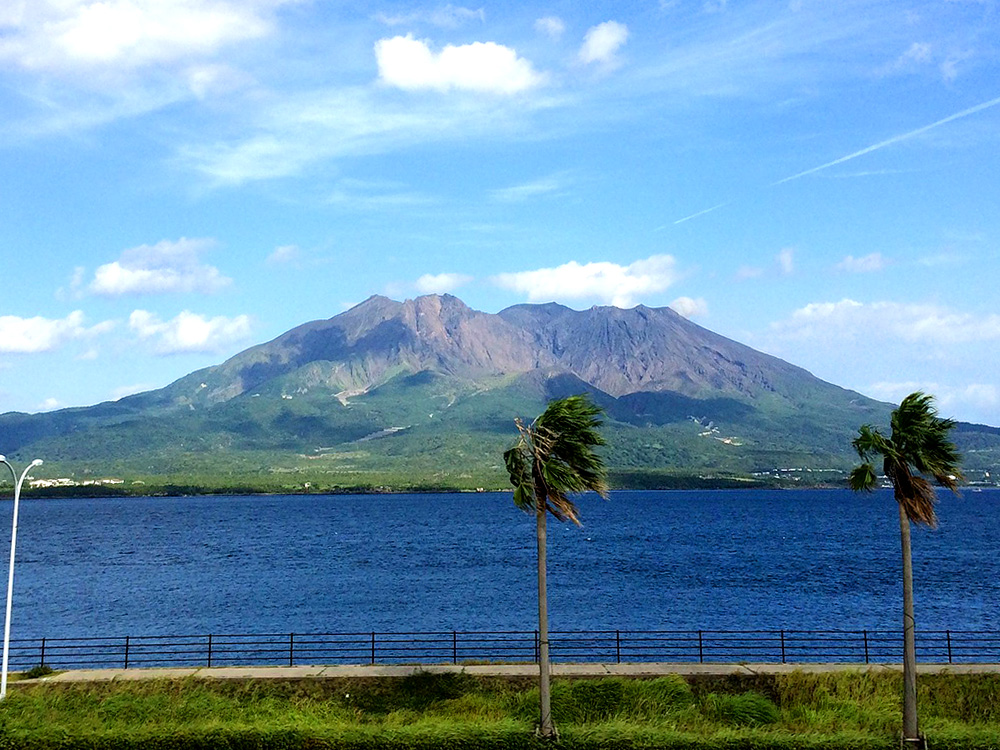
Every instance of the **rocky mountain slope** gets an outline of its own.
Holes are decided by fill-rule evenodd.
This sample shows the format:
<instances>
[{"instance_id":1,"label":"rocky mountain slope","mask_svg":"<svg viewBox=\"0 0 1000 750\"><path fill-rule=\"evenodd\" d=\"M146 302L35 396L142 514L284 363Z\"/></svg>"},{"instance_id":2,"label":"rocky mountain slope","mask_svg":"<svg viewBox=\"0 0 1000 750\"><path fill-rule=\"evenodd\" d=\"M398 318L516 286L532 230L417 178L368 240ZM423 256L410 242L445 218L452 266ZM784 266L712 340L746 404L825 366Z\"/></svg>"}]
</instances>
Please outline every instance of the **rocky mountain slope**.
<instances>
[{"instance_id":1,"label":"rocky mountain slope","mask_svg":"<svg viewBox=\"0 0 1000 750\"><path fill-rule=\"evenodd\" d=\"M853 460L849 441L861 423L885 424L891 406L820 380L800 368L710 332L668 309L596 307L580 312L555 304L514 306L494 315L472 310L456 297L431 295L401 302L376 296L331 319L307 323L217 365L193 373L164 388L93 407L36 415L0 414L0 452L42 455L71 475L117 472L124 476L163 476L256 483L281 479L316 486L500 486L504 482L499 455L512 436L512 417L537 415L551 397L587 391L607 410L608 463L625 484L656 484L679 476L748 477L798 472L799 478L837 481ZM996 459L1000 431L966 426L963 431L984 468Z\"/></svg>"}]
</instances>

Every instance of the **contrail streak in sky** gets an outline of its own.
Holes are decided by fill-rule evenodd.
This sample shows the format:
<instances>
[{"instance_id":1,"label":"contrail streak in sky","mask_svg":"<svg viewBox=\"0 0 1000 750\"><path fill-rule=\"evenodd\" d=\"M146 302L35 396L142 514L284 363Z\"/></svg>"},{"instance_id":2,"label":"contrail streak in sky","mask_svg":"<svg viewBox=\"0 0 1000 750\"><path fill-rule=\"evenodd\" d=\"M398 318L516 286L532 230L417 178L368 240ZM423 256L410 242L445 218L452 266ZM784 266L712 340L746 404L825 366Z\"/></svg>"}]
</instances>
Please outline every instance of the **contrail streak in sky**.
<instances>
[{"instance_id":1,"label":"contrail streak in sky","mask_svg":"<svg viewBox=\"0 0 1000 750\"><path fill-rule=\"evenodd\" d=\"M675 221L672 223L675 225L679 224L703 215L728 205L729 202L725 202L698 212Z\"/></svg>"},{"instance_id":2,"label":"contrail streak in sky","mask_svg":"<svg viewBox=\"0 0 1000 750\"><path fill-rule=\"evenodd\" d=\"M893 137L832 161L785 178L771 184L771 187L786 183L848 161L896 143L924 133L942 125L1000 104L1000 97L994 99L967 109L917 129Z\"/></svg>"},{"instance_id":3,"label":"contrail streak in sky","mask_svg":"<svg viewBox=\"0 0 1000 750\"><path fill-rule=\"evenodd\" d=\"M993 107L1000 104L1000 96L993 99L966 109L922 127L890 138L837 159L771 183L769 187L774 187L849 161L880 149L922 134L940 126ZM728 201L674 221L674 226L714 211L727 205L733 201Z\"/></svg>"}]
</instances>

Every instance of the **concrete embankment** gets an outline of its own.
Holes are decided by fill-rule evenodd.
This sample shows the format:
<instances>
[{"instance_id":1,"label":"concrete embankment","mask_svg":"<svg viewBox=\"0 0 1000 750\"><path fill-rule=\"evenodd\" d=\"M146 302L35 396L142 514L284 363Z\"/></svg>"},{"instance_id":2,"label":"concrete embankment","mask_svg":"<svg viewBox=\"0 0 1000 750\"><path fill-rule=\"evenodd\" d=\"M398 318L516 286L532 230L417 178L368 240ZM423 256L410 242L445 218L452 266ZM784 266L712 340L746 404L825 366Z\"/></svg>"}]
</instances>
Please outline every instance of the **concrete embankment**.
<instances>
[{"instance_id":1,"label":"concrete embankment","mask_svg":"<svg viewBox=\"0 0 1000 750\"><path fill-rule=\"evenodd\" d=\"M41 683L94 682L196 678L200 679L267 680L403 677L419 672L442 673L462 672L475 675L517 678L537 677L538 667L534 664L493 664L483 665L423 664L419 665L325 665L288 667L266 666L193 667L71 670L32 680L24 680L22 684ZM746 676L775 675L799 672L816 674L843 671L901 671L901 665L895 664L835 663L829 664L798 664L750 663L728 664L654 663L585 663L581 664L553 664L553 676L586 678L618 676L643 678L674 674L685 676ZM922 664L917 666L919 674L977 674L1000 673L1000 664Z\"/></svg>"}]
</instances>

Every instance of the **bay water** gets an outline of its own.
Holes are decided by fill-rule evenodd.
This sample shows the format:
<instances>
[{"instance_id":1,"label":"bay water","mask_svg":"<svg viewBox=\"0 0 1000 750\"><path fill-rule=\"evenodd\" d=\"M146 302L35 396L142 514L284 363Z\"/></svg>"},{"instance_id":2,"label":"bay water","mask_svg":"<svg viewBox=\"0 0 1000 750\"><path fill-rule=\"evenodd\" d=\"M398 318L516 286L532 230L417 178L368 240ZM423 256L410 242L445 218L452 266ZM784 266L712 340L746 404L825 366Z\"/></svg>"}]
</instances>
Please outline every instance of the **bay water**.
<instances>
[{"instance_id":1,"label":"bay water","mask_svg":"<svg viewBox=\"0 0 1000 750\"><path fill-rule=\"evenodd\" d=\"M514 508L510 493L35 499L22 501L18 537L12 638L226 633L496 630L533 630L536 623L534 519ZM582 527L549 521L549 621L552 630L746 630L899 629L901 588L898 512L889 490L861 496L846 490L737 491L614 492L607 502L593 495L580 497ZM918 629L1000 630L1000 489L941 494L939 529L914 528L913 545ZM0 512L0 549L7 549L10 502Z\"/></svg>"}]
</instances>

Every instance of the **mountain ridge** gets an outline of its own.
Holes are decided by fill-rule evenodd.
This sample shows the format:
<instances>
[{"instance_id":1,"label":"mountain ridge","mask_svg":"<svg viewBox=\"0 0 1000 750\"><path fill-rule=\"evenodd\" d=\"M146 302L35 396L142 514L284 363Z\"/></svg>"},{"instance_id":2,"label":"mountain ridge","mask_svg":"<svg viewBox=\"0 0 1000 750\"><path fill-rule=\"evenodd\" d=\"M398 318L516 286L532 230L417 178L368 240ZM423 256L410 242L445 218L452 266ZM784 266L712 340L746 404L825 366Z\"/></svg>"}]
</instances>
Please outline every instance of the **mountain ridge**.
<instances>
[{"instance_id":1,"label":"mountain ridge","mask_svg":"<svg viewBox=\"0 0 1000 750\"><path fill-rule=\"evenodd\" d=\"M453 295L427 295L400 302L376 295L332 318L307 322L212 366L190 373L163 388L88 407L36 415L0 414L0 452L42 451L68 473L78 475L108 467L128 476L274 477L281 473L315 478L301 484L337 487L390 475L396 484L427 483L444 486L503 486L503 469L498 457L511 438L513 416L531 417L541 411L549 398L586 391L607 411L608 465L618 472L753 477L795 468L833 472L823 481L838 479L855 458L849 442L862 423L886 424L891 406L818 379L804 369L700 327L669 308L594 307L579 312L555 303L514 305L494 314L474 310ZM964 429L962 439L975 446L976 466L993 466L1000 454L1000 435L972 426Z\"/></svg>"}]
</instances>

